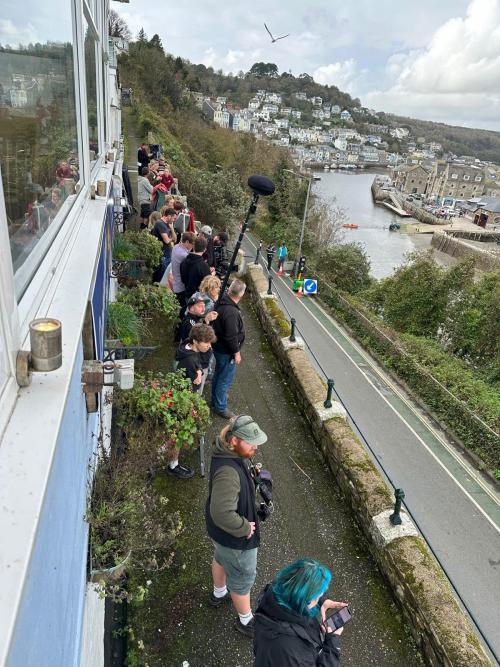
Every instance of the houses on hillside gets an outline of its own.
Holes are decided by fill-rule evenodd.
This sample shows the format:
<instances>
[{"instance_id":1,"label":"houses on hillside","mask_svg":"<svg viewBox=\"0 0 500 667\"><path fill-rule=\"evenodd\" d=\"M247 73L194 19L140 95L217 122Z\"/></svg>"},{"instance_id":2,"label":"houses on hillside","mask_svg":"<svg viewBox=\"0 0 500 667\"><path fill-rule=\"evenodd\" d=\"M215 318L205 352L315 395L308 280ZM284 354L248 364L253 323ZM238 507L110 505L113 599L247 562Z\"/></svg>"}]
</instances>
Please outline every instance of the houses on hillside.
<instances>
[{"instance_id":1,"label":"houses on hillside","mask_svg":"<svg viewBox=\"0 0 500 667\"><path fill-rule=\"evenodd\" d=\"M356 125L350 111L331 104L318 96L308 98L304 92L296 92L291 100L278 93L261 89L256 92L244 109L230 102L226 96L211 98L199 92L188 92L206 119L226 129L254 134L258 139L265 139L281 146L288 146L297 162L330 163L361 166L390 166L393 170L392 178L394 186L407 195L416 194L441 199L445 198L463 200L485 196L500 196L500 167L491 163L483 162L470 155L443 155L442 144L434 141L426 142L425 137L413 138L407 128L365 122L359 123L359 109L355 110ZM306 102L310 105L309 110L295 108L292 99ZM390 152L388 135L398 142L399 152ZM377 117L376 113L368 110L365 116ZM20 94L15 102L22 106L23 100ZM289 106L283 105L284 98Z\"/></svg>"}]
</instances>

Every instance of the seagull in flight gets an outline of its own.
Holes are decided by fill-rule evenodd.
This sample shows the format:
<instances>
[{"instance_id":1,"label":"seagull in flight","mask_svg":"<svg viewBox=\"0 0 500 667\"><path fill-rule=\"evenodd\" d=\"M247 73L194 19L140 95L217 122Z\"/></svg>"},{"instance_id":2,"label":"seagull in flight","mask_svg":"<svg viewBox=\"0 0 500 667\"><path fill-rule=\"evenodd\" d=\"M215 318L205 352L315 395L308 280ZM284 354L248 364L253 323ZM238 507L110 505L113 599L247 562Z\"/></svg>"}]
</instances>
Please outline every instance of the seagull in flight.
<instances>
[{"instance_id":1,"label":"seagull in flight","mask_svg":"<svg viewBox=\"0 0 500 667\"><path fill-rule=\"evenodd\" d=\"M264 23L265 28L269 35L270 35L272 43L274 43L279 40L283 39L289 36L289 34L285 35L275 38L270 31L266 24Z\"/></svg>"}]
</instances>

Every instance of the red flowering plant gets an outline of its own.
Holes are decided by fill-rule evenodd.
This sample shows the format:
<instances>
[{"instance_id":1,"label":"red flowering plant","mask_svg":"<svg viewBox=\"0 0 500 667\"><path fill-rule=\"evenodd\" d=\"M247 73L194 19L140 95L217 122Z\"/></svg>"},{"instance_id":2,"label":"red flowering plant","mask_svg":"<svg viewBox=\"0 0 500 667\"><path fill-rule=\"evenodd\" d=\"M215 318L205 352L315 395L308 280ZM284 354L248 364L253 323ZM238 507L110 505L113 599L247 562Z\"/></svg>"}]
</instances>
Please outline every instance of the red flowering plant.
<instances>
[{"instance_id":1,"label":"red flowering plant","mask_svg":"<svg viewBox=\"0 0 500 667\"><path fill-rule=\"evenodd\" d=\"M147 467L171 458L176 449L194 450L198 445L199 438L205 431L210 422L209 408L203 398L198 394L191 391L191 381L185 378L182 372L164 374L157 372L145 375L136 375L133 389L121 392L114 403L118 423L124 430L129 448L133 448L138 458L148 459L139 463Z\"/></svg>"}]
</instances>

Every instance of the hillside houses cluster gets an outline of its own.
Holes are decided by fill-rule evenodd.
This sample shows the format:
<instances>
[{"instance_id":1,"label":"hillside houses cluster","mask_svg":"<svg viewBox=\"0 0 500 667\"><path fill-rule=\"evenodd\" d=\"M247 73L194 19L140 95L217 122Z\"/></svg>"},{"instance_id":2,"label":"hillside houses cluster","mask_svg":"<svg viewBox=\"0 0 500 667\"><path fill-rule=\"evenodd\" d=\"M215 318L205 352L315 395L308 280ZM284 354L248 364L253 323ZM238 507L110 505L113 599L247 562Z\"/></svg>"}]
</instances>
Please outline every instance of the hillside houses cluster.
<instances>
[{"instance_id":1,"label":"hillside houses cluster","mask_svg":"<svg viewBox=\"0 0 500 667\"><path fill-rule=\"evenodd\" d=\"M265 139L277 145L288 147L298 164L322 165L355 167L386 166L394 169L393 182L405 194L425 194L437 197L467 198L481 196L500 196L500 175L498 166L488 162L483 162L472 156L445 155L440 142L426 141L425 137L412 137L407 127L391 127L374 111L361 107L351 111L329 103L318 96L308 98L305 92L296 92L285 106L282 94L259 89L243 110L223 97L211 98L199 92L189 93L206 118L222 127L235 131L252 133L259 139ZM305 102L309 105L309 124L303 121ZM293 106L294 99L303 110ZM315 124L309 127L311 115ZM400 148L395 153L393 142ZM381 123L371 122L380 118Z\"/></svg>"},{"instance_id":2,"label":"hillside houses cluster","mask_svg":"<svg viewBox=\"0 0 500 667\"><path fill-rule=\"evenodd\" d=\"M384 166L392 162L387 150L387 144L377 135L361 135L352 127L332 126L331 119L338 119L345 124L353 123L351 113L337 105L324 103L322 97L316 96L308 99L306 93L301 92L295 93L295 99L312 104L312 118L317 120L317 124L310 127L301 126L302 111L292 106L284 106L281 94L259 89L246 108L242 109L232 104L224 97L211 98L197 92L191 92L191 96L206 118L222 127L235 131L252 133L261 139L266 139L280 146L289 146L297 161L329 164L334 162L343 163L371 163Z\"/></svg>"}]
</instances>

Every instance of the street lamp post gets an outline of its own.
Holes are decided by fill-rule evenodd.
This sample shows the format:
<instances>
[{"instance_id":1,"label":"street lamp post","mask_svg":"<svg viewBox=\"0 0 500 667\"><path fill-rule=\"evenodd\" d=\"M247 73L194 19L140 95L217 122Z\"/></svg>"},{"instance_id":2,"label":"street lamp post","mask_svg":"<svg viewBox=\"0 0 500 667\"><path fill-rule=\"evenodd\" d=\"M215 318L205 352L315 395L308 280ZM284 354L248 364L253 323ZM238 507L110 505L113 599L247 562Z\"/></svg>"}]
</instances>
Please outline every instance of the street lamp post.
<instances>
[{"instance_id":1,"label":"street lamp post","mask_svg":"<svg viewBox=\"0 0 500 667\"><path fill-rule=\"evenodd\" d=\"M289 169L284 169L285 172L291 173L297 177L308 181L308 185L304 210L302 222L299 243L298 252L294 267L294 278L297 278L298 274L298 268L302 252L302 248L304 235L305 225L307 216L309 199L313 177L312 175L309 177L304 176L301 174Z\"/></svg>"}]
</instances>

